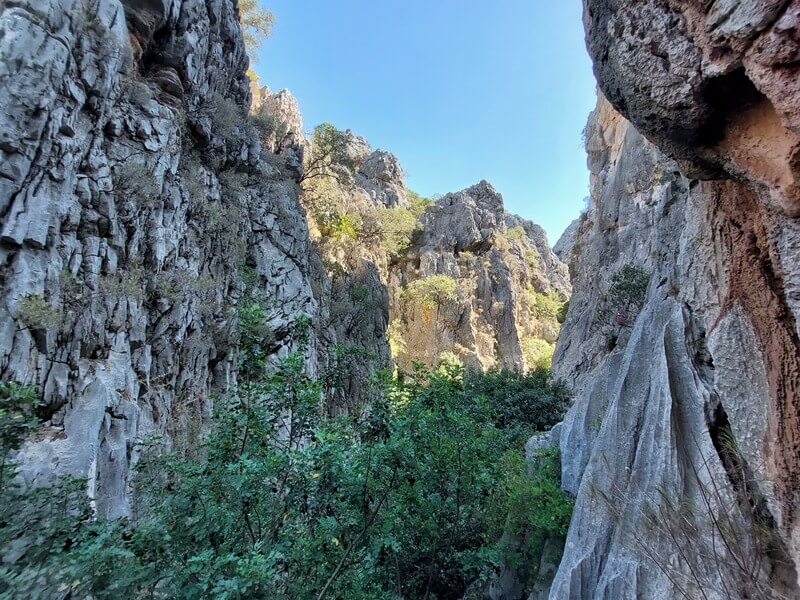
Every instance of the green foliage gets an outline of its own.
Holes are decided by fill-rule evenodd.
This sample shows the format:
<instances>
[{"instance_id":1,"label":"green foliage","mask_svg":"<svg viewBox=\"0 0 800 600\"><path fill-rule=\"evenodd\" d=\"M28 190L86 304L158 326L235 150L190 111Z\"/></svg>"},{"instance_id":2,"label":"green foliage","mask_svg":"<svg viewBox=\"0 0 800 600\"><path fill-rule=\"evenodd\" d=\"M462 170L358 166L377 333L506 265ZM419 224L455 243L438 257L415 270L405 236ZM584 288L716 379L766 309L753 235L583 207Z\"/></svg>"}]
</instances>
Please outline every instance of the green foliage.
<instances>
[{"instance_id":1,"label":"green foliage","mask_svg":"<svg viewBox=\"0 0 800 600\"><path fill-rule=\"evenodd\" d=\"M506 452L502 460L504 476L499 490L500 502L504 509L497 513L506 516L501 530L516 535L528 534L541 544L550 536L558 537L566 535L574 503L561 489L559 452L554 449L541 449L536 452L531 463L527 465L522 451L513 450Z\"/></svg>"},{"instance_id":2,"label":"green foliage","mask_svg":"<svg viewBox=\"0 0 800 600\"><path fill-rule=\"evenodd\" d=\"M539 267L539 260L540 258L538 252L531 250L525 250L524 256L526 263L530 269L536 271Z\"/></svg>"},{"instance_id":3,"label":"green foliage","mask_svg":"<svg viewBox=\"0 0 800 600\"><path fill-rule=\"evenodd\" d=\"M0 566L0 597L43 599L61 597L56 588L64 576L65 561L62 552L72 541L79 528L89 516L81 481L65 479L53 487L26 489L17 476L13 456L39 424L35 414L40 399L34 388L14 382L0 382L0 524L0 553L4 559Z\"/></svg>"},{"instance_id":4,"label":"green foliage","mask_svg":"<svg viewBox=\"0 0 800 600\"><path fill-rule=\"evenodd\" d=\"M49 330L60 328L64 319L64 315L50 306L46 300L41 296L37 295L31 295L21 299L19 303L19 317L28 328Z\"/></svg>"},{"instance_id":5,"label":"green foliage","mask_svg":"<svg viewBox=\"0 0 800 600\"><path fill-rule=\"evenodd\" d=\"M439 369L448 372L454 369L463 369L464 365L460 357L455 353L451 351L444 351L440 353L438 363Z\"/></svg>"},{"instance_id":6,"label":"green foliage","mask_svg":"<svg viewBox=\"0 0 800 600\"><path fill-rule=\"evenodd\" d=\"M254 302L245 304L239 308L238 315L239 345L239 358L238 365L241 377L246 381L254 380L260 378L266 368L266 360L276 340L274 332L268 325L265 307L261 303Z\"/></svg>"},{"instance_id":7,"label":"green foliage","mask_svg":"<svg viewBox=\"0 0 800 600\"><path fill-rule=\"evenodd\" d=\"M10 381L11 382L0 381L0 484L4 487L8 482L1 477L11 453L17 450L29 433L35 429L37 422L34 413L38 400L35 388Z\"/></svg>"},{"instance_id":8,"label":"green foliage","mask_svg":"<svg viewBox=\"0 0 800 600\"><path fill-rule=\"evenodd\" d=\"M19 494L33 509L4 511L3 550L27 527L24 539L42 541L1 574L13 597L59 596L110 598L185 598L395 600L399 598L460 599L471 582L485 578L501 561L505 550L499 543L498 515L508 514L510 528L537 536L562 533L572 505L559 489L556 455L534 462L530 478L517 448L520 437L533 431L533 420L520 427L509 427L513 411L552 416L536 422L548 427L562 412L560 391L554 391L545 373L526 378L517 374L467 375L452 365L432 374L421 367L397 380L376 377L370 409L360 416L325 417L319 402L325 382L307 378L302 354L292 354L271 371L246 371L234 393L216 402L212 429L198 442L201 451L188 457L175 453L144 452L136 482L142 509L132 521L93 520L74 503L75 493L58 487L47 491L49 502L33 502L34 495ZM260 366L263 311L251 305L240 313L241 352ZM8 424L7 412L0 412L0 430L8 447L17 448L32 426ZM32 392L4 383L0 398L14 397L23 413L33 402ZM529 401L517 407L507 391ZM305 320L297 320L298 331L311 325Z\"/></svg>"},{"instance_id":9,"label":"green foliage","mask_svg":"<svg viewBox=\"0 0 800 600\"><path fill-rule=\"evenodd\" d=\"M406 187L406 193L409 203L409 210L416 219L420 219L423 214L434 204L434 201L429 198L424 197L411 190Z\"/></svg>"},{"instance_id":10,"label":"green foliage","mask_svg":"<svg viewBox=\"0 0 800 600\"><path fill-rule=\"evenodd\" d=\"M517 241L521 241L525 236L525 229L521 226L517 226L506 229L506 237L510 240Z\"/></svg>"},{"instance_id":11,"label":"green foliage","mask_svg":"<svg viewBox=\"0 0 800 600\"><path fill-rule=\"evenodd\" d=\"M557 322L565 303L559 294L555 293L547 294L536 291L533 287L529 287L526 291L523 299L529 308L533 316L538 319Z\"/></svg>"},{"instance_id":12,"label":"green foliage","mask_svg":"<svg viewBox=\"0 0 800 600\"><path fill-rule=\"evenodd\" d=\"M627 314L638 313L644 304L647 288L649 284L651 273L643 268L631 264L623 266L621 270L612 277L607 299L613 310Z\"/></svg>"},{"instance_id":13,"label":"green foliage","mask_svg":"<svg viewBox=\"0 0 800 600\"><path fill-rule=\"evenodd\" d=\"M213 134L220 137L228 143L232 143L237 140L240 128L246 120L246 116L244 111L234 100L219 93L213 93L206 105L207 111L212 123L212 130Z\"/></svg>"},{"instance_id":14,"label":"green foliage","mask_svg":"<svg viewBox=\"0 0 800 600\"><path fill-rule=\"evenodd\" d=\"M306 157L303 174L300 181L304 182L314 178L331 178L346 186L352 185L354 175L357 163L349 154L349 138L348 134L337 129L331 123L322 123L315 128L312 137L310 151L306 153Z\"/></svg>"},{"instance_id":15,"label":"green foliage","mask_svg":"<svg viewBox=\"0 0 800 600\"><path fill-rule=\"evenodd\" d=\"M251 55L255 56L254 51L261 47L262 43L270 34L275 21L274 15L260 6L259 0L239 0L240 21L245 42Z\"/></svg>"},{"instance_id":16,"label":"green foliage","mask_svg":"<svg viewBox=\"0 0 800 600\"><path fill-rule=\"evenodd\" d=\"M126 199L131 201L137 208L144 206L153 206L160 193L152 168L129 158L114 169L114 190Z\"/></svg>"},{"instance_id":17,"label":"green foliage","mask_svg":"<svg viewBox=\"0 0 800 600\"><path fill-rule=\"evenodd\" d=\"M403 324L399 319L395 319L390 322L387 332L388 341L392 355L395 359L399 356L405 354L407 351L407 345L402 334L403 330Z\"/></svg>"},{"instance_id":18,"label":"green foliage","mask_svg":"<svg viewBox=\"0 0 800 600\"><path fill-rule=\"evenodd\" d=\"M458 286L456 281L451 277L444 275L436 275L414 281L406 285L402 292L402 298L406 301L415 303L427 309L432 309L447 302L455 302L458 298Z\"/></svg>"},{"instance_id":19,"label":"green foliage","mask_svg":"<svg viewBox=\"0 0 800 600\"><path fill-rule=\"evenodd\" d=\"M521 341L521 346L525 362L528 368L535 369L550 369L552 365L552 360L555 348L552 344L543 339L532 337L524 337Z\"/></svg>"},{"instance_id":20,"label":"green foliage","mask_svg":"<svg viewBox=\"0 0 800 600\"><path fill-rule=\"evenodd\" d=\"M569 405L570 399L569 391L565 386L552 382L550 371L546 369L539 369L528 373L506 370L495 370L484 373L467 371L464 384L467 391L473 394L486 397L490 401L493 411L492 420L500 428L507 431L522 444L532 432L548 430L562 419Z\"/></svg>"},{"instance_id":21,"label":"green foliage","mask_svg":"<svg viewBox=\"0 0 800 600\"><path fill-rule=\"evenodd\" d=\"M320 220L318 223L319 228L322 235L335 241L340 241L344 239L350 239L354 240L358 238L361 227L361 219L359 215L352 213L333 213Z\"/></svg>"},{"instance_id":22,"label":"green foliage","mask_svg":"<svg viewBox=\"0 0 800 600\"><path fill-rule=\"evenodd\" d=\"M403 253L410 245L414 232L419 229L419 222L410 210L400 207L391 208L377 207L368 211L365 217L361 234L361 238L366 241L376 241L379 248L391 258L395 257Z\"/></svg>"}]
</instances>

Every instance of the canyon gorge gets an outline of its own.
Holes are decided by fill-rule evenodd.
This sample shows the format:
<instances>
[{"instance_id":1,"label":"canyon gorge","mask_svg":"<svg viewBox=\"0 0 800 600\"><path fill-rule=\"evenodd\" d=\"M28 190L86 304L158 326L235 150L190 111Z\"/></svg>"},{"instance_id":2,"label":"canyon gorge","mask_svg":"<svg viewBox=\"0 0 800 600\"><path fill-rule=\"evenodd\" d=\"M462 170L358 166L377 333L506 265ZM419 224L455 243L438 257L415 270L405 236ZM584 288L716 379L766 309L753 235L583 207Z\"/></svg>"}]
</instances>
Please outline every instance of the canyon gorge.
<instances>
[{"instance_id":1,"label":"canyon gorge","mask_svg":"<svg viewBox=\"0 0 800 600\"><path fill-rule=\"evenodd\" d=\"M487 576L451 584L458 597L436 589L429 571L426 597L504 600L730 598L800 598L800 186L800 2L781 0L584 0L584 27L598 85L597 104L584 130L591 193L587 207L552 248L541 226L507 211L501 194L477 172L473 186L428 200L408 189L400 160L354 133L320 125L308 136L295 98L252 82L237 0L7 0L0 6L0 379L36 391L35 423L14 450L15 481L38 490L75 477L92 519L134 521L143 512L136 477L155 446L191 454L210 427L220 399L291 360L309 381L336 374L313 394L319 412L333 419L379 412L374 375L412 380L410 373L463 373L466 399L479 396L475 373L547 373L547 382L569 391L569 408L525 443L529 474L543 458L556 457L559 484L572 508L565 533L550 531L532 551L504 513L495 527L522 560L495 559ZM341 560L314 590L314 597L351 597L334 583L355 545L327 535ZM125 597L82 590L79 576L74 583L36 598ZM387 498L377 492L363 530L352 538L360 542ZM417 598L409 592L372 592L359 580L366 598ZM266 598L243 590L195 597ZM12 566L25 550L4 548L2 564ZM256 343L242 334L244 322L255 323ZM158 581L151 597L173 597ZM375 550L376 563L400 541ZM245 364L242 347L256 347ZM502 484L488 481L486 496Z\"/></svg>"}]
</instances>

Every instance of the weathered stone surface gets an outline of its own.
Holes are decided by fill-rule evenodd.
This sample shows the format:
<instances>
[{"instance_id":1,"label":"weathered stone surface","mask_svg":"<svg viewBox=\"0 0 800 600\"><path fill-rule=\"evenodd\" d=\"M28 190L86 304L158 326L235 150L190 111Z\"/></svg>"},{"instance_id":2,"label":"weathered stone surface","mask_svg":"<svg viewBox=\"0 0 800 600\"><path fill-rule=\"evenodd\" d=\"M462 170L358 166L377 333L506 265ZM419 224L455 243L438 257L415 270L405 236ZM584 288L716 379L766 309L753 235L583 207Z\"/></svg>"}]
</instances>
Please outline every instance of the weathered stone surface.
<instances>
[{"instance_id":1,"label":"weathered stone surface","mask_svg":"<svg viewBox=\"0 0 800 600\"><path fill-rule=\"evenodd\" d=\"M788 597L797 595L797 541L795 472L798 358L796 313L791 296L794 267L787 267L793 249L794 221L772 203L768 192L755 183L752 188L733 181L691 182L601 98L586 131L592 187L591 208L578 226L573 253L573 295L555 357L555 374L572 385L577 396L560 433L563 487L577 498L563 559L550 593L550 598L678 598L705 593L707 598L744 596L755 587ZM612 276L626 264L635 264L653 272L645 304L635 321L615 330L598 319ZM693 515L697 529L689 555L669 536L682 532L650 525L648 514L662 510L664 497L706 508ZM753 502L765 523L773 519L780 544L748 582L728 561L738 552L758 556L752 525L753 510L741 502ZM714 532L713 517L733 520L741 548L705 556ZM737 445L742 467L733 466L725 453L729 443ZM726 564L719 572L708 565Z\"/></svg>"},{"instance_id":2,"label":"weathered stone surface","mask_svg":"<svg viewBox=\"0 0 800 600\"><path fill-rule=\"evenodd\" d=\"M163 435L166 443L180 444L192 438L210 412L212 393L225 389L235 378L232 361L235 305L242 292L238 270L247 264L254 268L270 301L269 320L277 335L276 357L298 347L289 330L298 315L316 316L318 308L309 278L311 248L295 185L278 167L261 162L258 139L244 116L250 100L245 72L247 62L234 3L227 0L135 1L102 0L98 2L50 1L4 3L0 9L0 301L0 377L36 385L48 406L48 419L21 454L23 477L31 483L47 480L53 473L88 477L90 495L102 515L119 516L130 511L130 474L142 448L138 441L149 434ZM316 369L316 353L308 352L309 369Z\"/></svg>"},{"instance_id":3,"label":"weathered stone surface","mask_svg":"<svg viewBox=\"0 0 800 600\"><path fill-rule=\"evenodd\" d=\"M724 175L761 188L763 197L790 216L800 216L800 188L798 182L800 147L800 90L798 85L800 46L800 1L720 1L699 3L691 0L630 2L623 0L584 0L588 47L593 57L600 88L615 107L667 153L680 160L687 174L707 177Z\"/></svg>"},{"instance_id":4,"label":"weathered stone surface","mask_svg":"<svg viewBox=\"0 0 800 600\"><path fill-rule=\"evenodd\" d=\"M406 351L395 358L402 367L409 367L412 360L436 367L446 352L454 355L466 365L477 368L524 368L529 366L525 352L526 344L535 339L554 342L558 334L558 323L553 319L537 318L525 294L530 291L569 298L570 288L566 266L552 252L543 229L535 224L505 212L502 197L489 183L483 182L457 193L444 195L422 216L422 231L406 259L398 262L390 271L391 313L403 335ZM438 275L452 278L457 283L457 300L438 303L434 307L422 305L405 297L402 291L411 283Z\"/></svg>"}]
</instances>

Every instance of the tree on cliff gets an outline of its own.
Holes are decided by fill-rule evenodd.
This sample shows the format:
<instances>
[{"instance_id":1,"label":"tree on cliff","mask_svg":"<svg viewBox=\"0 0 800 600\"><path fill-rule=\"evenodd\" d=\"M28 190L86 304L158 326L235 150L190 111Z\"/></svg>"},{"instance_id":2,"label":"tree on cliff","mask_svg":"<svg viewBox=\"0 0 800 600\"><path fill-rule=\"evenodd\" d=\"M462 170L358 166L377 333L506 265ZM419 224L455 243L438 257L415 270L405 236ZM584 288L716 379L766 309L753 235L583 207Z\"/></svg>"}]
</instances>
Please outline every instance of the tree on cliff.
<instances>
[{"instance_id":1,"label":"tree on cliff","mask_svg":"<svg viewBox=\"0 0 800 600\"><path fill-rule=\"evenodd\" d=\"M253 52L261 46L265 38L269 36L275 21L273 14L263 8L260 4L259 0L240 0L239 4L240 18L244 39L252 59Z\"/></svg>"}]
</instances>

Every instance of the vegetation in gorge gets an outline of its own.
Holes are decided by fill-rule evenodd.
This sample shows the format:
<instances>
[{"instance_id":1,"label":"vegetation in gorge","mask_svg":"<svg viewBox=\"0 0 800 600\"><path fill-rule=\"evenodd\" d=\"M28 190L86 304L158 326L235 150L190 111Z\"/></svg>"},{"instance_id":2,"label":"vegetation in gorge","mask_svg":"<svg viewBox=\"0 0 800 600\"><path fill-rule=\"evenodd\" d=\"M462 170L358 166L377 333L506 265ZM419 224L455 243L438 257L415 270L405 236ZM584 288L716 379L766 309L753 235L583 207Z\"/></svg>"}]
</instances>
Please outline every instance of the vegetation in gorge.
<instances>
[{"instance_id":1,"label":"vegetation in gorge","mask_svg":"<svg viewBox=\"0 0 800 600\"><path fill-rule=\"evenodd\" d=\"M644 268L631 264L624 266L612 277L607 295L604 301L597 310L594 321L606 337L608 350L614 349L617 345L622 329L632 327L645 302L647 289L651 278L651 273Z\"/></svg>"},{"instance_id":2,"label":"vegetation in gorge","mask_svg":"<svg viewBox=\"0 0 800 600\"><path fill-rule=\"evenodd\" d=\"M362 414L325 418L319 396L332 372L312 380L305 375L302 354L291 354L275 370L264 370L264 349L273 339L256 304L240 309L240 382L235 392L217 400L211 429L190 456L160 451L160 445L147 446L137 474L138 509L132 519L112 522L95 519L73 487L25 492L14 485L8 459L37 425L33 414L35 396L29 388L3 383L0 428L2 439L3 568L1 593L8 597L52 597L52 593L100 598L339 598L343 599L460 598L470 583L487 578L503 559L505 550L498 541L508 523L526 532L532 546L566 532L572 503L560 490L556 456L540 462L531 477L526 474L520 443L534 431L548 428L561 418L568 402L565 390L551 383L546 370L526 375L505 372L467 373L455 366L431 372L420 367L397 378L378 373L371 384L375 394ZM22 532L37 544L15 554L14 536ZM301 334L308 322L296 324Z\"/></svg>"}]
</instances>

